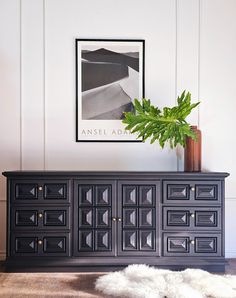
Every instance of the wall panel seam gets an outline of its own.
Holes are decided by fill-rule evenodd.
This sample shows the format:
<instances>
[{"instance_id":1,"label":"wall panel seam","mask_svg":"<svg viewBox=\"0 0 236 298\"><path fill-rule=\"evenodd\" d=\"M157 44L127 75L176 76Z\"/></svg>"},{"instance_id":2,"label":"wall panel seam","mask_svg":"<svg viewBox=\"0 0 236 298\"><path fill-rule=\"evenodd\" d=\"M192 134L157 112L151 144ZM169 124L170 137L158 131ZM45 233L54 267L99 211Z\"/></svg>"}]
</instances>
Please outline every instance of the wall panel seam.
<instances>
[{"instance_id":1,"label":"wall panel seam","mask_svg":"<svg viewBox=\"0 0 236 298\"><path fill-rule=\"evenodd\" d=\"M20 86L20 104L19 102L20 108L20 123L19 128L20 132L20 170L22 170L22 163L23 165L22 157L23 159L22 152L22 145L23 147L22 140L22 104L22 0L20 0L20 19L19 30L20 30L19 46L20 58L19 56L20 61L19 65L20 69L20 76L19 80Z\"/></svg>"},{"instance_id":2,"label":"wall panel seam","mask_svg":"<svg viewBox=\"0 0 236 298\"><path fill-rule=\"evenodd\" d=\"M198 11L198 100L200 100L200 77L201 55L201 0L199 0ZM200 127L200 108L198 105L198 127Z\"/></svg>"},{"instance_id":3,"label":"wall panel seam","mask_svg":"<svg viewBox=\"0 0 236 298\"><path fill-rule=\"evenodd\" d=\"M178 52L178 18L178 0L175 0L175 104L177 103L176 98L177 100L177 82L178 64L178 56L177 58ZM179 171L180 165L180 160L178 154L176 154L176 163L177 171Z\"/></svg>"},{"instance_id":4,"label":"wall panel seam","mask_svg":"<svg viewBox=\"0 0 236 298\"><path fill-rule=\"evenodd\" d=\"M45 171L46 167L46 96L45 83L46 85L45 76L45 66L46 68L45 61L45 23L45 0L43 0L43 168Z\"/></svg>"}]
</instances>

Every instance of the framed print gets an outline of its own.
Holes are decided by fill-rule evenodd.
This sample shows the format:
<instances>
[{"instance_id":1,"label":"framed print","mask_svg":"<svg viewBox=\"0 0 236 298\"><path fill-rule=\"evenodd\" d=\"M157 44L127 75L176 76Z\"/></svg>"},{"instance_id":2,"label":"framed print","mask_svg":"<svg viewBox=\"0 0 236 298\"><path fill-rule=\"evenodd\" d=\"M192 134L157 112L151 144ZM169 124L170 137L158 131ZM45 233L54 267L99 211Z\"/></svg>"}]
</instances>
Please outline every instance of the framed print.
<instances>
[{"instance_id":1,"label":"framed print","mask_svg":"<svg viewBox=\"0 0 236 298\"><path fill-rule=\"evenodd\" d=\"M144 58L145 44L144 40L117 40L105 39L101 40L95 39L76 39L76 142L128 142L132 141L141 142L135 138L138 136L125 130L125 125L121 122L124 117L124 112L133 111L133 102L134 98L140 99L144 97Z\"/></svg>"}]
</instances>

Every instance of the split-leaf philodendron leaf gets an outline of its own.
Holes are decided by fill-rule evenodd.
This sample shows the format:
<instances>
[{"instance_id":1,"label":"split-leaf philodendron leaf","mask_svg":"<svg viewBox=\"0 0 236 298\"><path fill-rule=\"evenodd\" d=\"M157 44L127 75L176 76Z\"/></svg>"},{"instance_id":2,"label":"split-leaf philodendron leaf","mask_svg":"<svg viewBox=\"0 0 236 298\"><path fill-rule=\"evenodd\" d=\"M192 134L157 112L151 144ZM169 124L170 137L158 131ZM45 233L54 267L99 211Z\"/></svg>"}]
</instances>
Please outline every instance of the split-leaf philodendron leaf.
<instances>
[{"instance_id":1,"label":"split-leaf philodendron leaf","mask_svg":"<svg viewBox=\"0 0 236 298\"><path fill-rule=\"evenodd\" d=\"M165 106L162 111L159 108L152 105L149 99L143 98L141 102L137 99L134 99L134 112L124 112L125 117L122 122L127 125L125 129L138 134L138 138L142 138L144 142L149 138L151 139L150 144L154 143L155 141L159 141L160 146L163 148L166 142L169 142L171 148L176 147L178 143L184 147L187 135L197 141L197 136L193 130L191 130L190 124L186 122L185 118L189 115L194 108L198 106L200 102L195 103L191 104L191 95L188 91L186 95L184 91L177 99L178 105L171 108Z\"/></svg>"}]
</instances>

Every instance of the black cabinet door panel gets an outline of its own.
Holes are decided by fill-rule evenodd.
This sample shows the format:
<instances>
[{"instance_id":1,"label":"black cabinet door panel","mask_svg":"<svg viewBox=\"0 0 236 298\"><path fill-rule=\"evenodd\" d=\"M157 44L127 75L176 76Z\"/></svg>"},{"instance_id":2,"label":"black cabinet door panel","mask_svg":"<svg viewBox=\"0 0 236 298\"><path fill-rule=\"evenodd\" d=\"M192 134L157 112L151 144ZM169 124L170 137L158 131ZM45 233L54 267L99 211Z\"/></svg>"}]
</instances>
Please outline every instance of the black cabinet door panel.
<instances>
[{"instance_id":1,"label":"black cabinet door panel","mask_svg":"<svg viewBox=\"0 0 236 298\"><path fill-rule=\"evenodd\" d=\"M151 206L155 205L155 187L151 186L146 186L144 185L139 187L139 205L142 206Z\"/></svg>"},{"instance_id":2,"label":"black cabinet door panel","mask_svg":"<svg viewBox=\"0 0 236 298\"><path fill-rule=\"evenodd\" d=\"M36 237L30 237L24 236L26 237L21 236L14 238L13 247L13 254L36 254L38 250L38 238Z\"/></svg>"},{"instance_id":3,"label":"black cabinet door panel","mask_svg":"<svg viewBox=\"0 0 236 298\"><path fill-rule=\"evenodd\" d=\"M212 231L213 230L221 230L221 215L222 211L221 208L211 207L180 207L173 206L169 207L163 207L163 230L209 230L210 227Z\"/></svg>"},{"instance_id":4,"label":"black cabinet door panel","mask_svg":"<svg viewBox=\"0 0 236 298\"><path fill-rule=\"evenodd\" d=\"M155 222L156 215L155 213L156 209L152 208L146 208L140 207L139 210L139 228L151 228L155 229L156 225Z\"/></svg>"},{"instance_id":5,"label":"black cabinet door panel","mask_svg":"<svg viewBox=\"0 0 236 298\"><path fill-rule=\"evenodd\" d=\"M130 181L120 180L118 183L118 196L117 200L118 210L117 234L118 240L117 244L118 250L118 255L125 256L154 255L159 256L159 228L160 217L157 215L160 213L159 208L160 186L159 181Z\"/></svg>"},{"instance_id":6,"label":"black cabinet door panel","mask_svg":"<svg viewBox=\"0 0 236 298\"><path fill-rule=\"evenodd\" d=\"M100 230L96 230L95 233L95 251L111 251L111 245L112 241L111 236L111 231L104 230L106 231Z\"/></svg>"},{"instance_id":7,"label":"black cabinet door panel","mask_svg":"<svg viewBox=\"0 0 236 298\"><path fill-rule=\"evenodd\" d=\"M133 231L128 230L124 230L123 233L123 242L122 240L123 246L123 250L126 251L136 251L138 248L138 231L132 230Z\"/></svg>"},{"instance_id":8,"label":"black cabinet door panel","mask_svg":"<svg viewBox=\"0 0 236 298\"><path fill-rule=\"evenodd\" d=\"M38 211L36 210L21 210L17 209L19 210L14 210L12 215L13 223L13 227L20 227L24 226L29 227L34 227L38 226Z\"/></svg>"},{"instance_id":9,"label":"black cabinet door panel","mask_svg":"<svg viewBox=\"0 0 236 298\"><path fill-rule=\"evenodd\" d=\"M192 204L194 201L194 204L199 204L204 205L208 204L213 205L219 205L221 201L221 181L216 181L188 180L181 181L183 180L165 180L163 183L163 202L167 204L181 204L179 203L188 204Z\"/></svg>"},{"instance_id":10,"label":"black cabinet door panel","mask_svg":"<svg viewBox=\"0 0 236 298\"><path fill-rule=\"evenodd\" d=\"M172 236L168 236L166 240L167 241L166 245L167 249L167 253L189 253L190 239L189 237Z\"/></svg>"},{"instance_id":11,"label":"black cabinet door panel","mask_svg":"<svg viewBox=\"0 0 236 298\"><path fill-rule=\"evenodd\" d=\"M47 236L43 237L43 252L46 253L65 253L66 251L66 237L54 237Z\"/></svg>"},{"instance_id":12,"label":"black cabinet door panel","mask_svg":"<svg viewBox=\"0 0 236 298\"><path fill-rule=\"evenodd\" d=\"M122 201L123 206L136 206L138 198L138 190L137 186L133 185L124 185L122 189Z\"/></svg>"},{"instance_id":13,"label":"black cabinet door panel","mask_svg":"<svg viewBox=\"0 0 236 298\"><path fill-rule=\"evenodd\" d=\"M204 237L196 237L195 240L196 241L195 246L195 252L198 253L217 253L218 245L217 237L206 236Z\"/></svg>"},{"instance_id":14,"label":"black cabinet door panel","mask_svg":"<svg viewBox=\"0 0 236 298\"><path fill-rule=\"evenodd\" d=\"M79 220L79 227L82 228L89 228L87 227L93 228L93 222L94 224L93 215L94 212L93 208L81 208L80 207L78 216Z\"/></svg>"},{"instance_id":15,"label":"black cabinet door panel","mask_svg":"<svg viewBox=\"0 0 236 298\"><path fill-rule=\"evenodd\" d=\"M46 227L56 227L54 226L61 227L66 227L67 220L68 212L67 210L44 210L44 221L43 225ZM63 209L62 207L61 209Z\"/></svg>"},{"instance_id":16,"label":"black cabinet door panel","mask_svg":"<svg viewBox=\"0 0 236 298\"><path fill-rule=\"evenodd\" d=\"M111 220L116 217L115 197L116 191L116 183L112 180L76 180L74 184L74 240L74 256L113 256L115 253L115 221Z\"/></svg>"},{"instance_id":17,"label":"black cabinet door panel","mask_svg":"<svg viewBox=\"0 0 236 298\"><path fill-rule=\"evenodd\" d=\"M93 206L93 186L91 185L82 185L79 187L78 196L79 202L79 206Z\"/></svg>"},{"instance_id":18,"label":"black cabinet door panel","mask_svg":"<svg viewBox=\"0 0 236 298\"><path fill-rule=\"evenodd\" d=\"M28 183L24 182L20 183L21 182L14 184L15 195L15 199L18 200L37 200L38 198L38 184L36 183Z\"/></svg>"},{"instance_id":19,"label":"black cabinet door panel","mask_svg":"<svg viewBox=\"0 0 236 298\"><path fill-rule=\"evenodd\" d=\"M92 230L84 230L80 229L78 233L79 233L78 246L78 251L91 252L89 251L93 252L94 250L94 231Z\"/></svg>"},{"instance_id":20,"label":"black cabinet door panel","mask_svg":"<svg viewBox=\"0 0 236 298\"><path fill-rule=\"evenodd\" d=\"M138 209L136 208L124 208L123 211L123 228L137 228L138 220Z\"/></svg>"},{"instance_id":21,"label":"black cabinet door panel","mask_svg":"<svg viewBox=\"0 0 236 298\"><path fill-rule=\"evenodd\" d=\"M140 238L140 250L143 251L151 251L155 250L155 232L154 230L148 231L150 230L142 230L138 233L140 233L139 240Z\"/></svg>"},{"instance_id":22,"label":"black cabinet door panel","mask_svg":"<svg viewBox=\"0 0 236 298\"><path fill-rule=\"evenodd\" d=\"M67 185L64 183L44 183L44 199L48 200L52 199L59 200L65 200L67 197Z\"/></svg>"},{"instance_id":23,"label":"black cabinet door panel","mask_svg":"<svg viewBox=\"0 0 236 298\"><path fill-rule=\"evenodd\" d=\"M109 185L96 185L95 190L96 205L98 206L102 205L109 206L111 205L111 194L112 194L111 190L111 186Z\"/></svg>"},{"instance_id":24,"label":"black cabinet door panel","mask_svg":"<svg viewBox=\"0 0 236 298\"><path fill-rule=\"evenodd\" d=\"M208 234L202 233L192 232L190 233L177 232L173 233L163 233L163 256L190 256L192 257L197 256L222 256L222 249L221 234L217 233L206 233Z\"/></svg>"},{"instance_id":25,"label":"black cabinet door panel","mask_svg":"<svg viewBox=\"0 0 236 298\"><path fill-rule=\"evenodd\" d=\"M218 185L210 184L202 184L198 182L195 185L195 200L205 201L217 201L218 199L219 194L218 193L219 190Z\"/></svg>"},{"instance_id":26,"label":"black cabinet door panel","mask_svg":"<svg viewBox=\"0 0 236 298\"><path fill-rule=\"evenodd\" d=\"M95 208L96 216L95 228L111 228L111 222L112 224L111 217L111 208Z\"/></svg>"}]
</instances>

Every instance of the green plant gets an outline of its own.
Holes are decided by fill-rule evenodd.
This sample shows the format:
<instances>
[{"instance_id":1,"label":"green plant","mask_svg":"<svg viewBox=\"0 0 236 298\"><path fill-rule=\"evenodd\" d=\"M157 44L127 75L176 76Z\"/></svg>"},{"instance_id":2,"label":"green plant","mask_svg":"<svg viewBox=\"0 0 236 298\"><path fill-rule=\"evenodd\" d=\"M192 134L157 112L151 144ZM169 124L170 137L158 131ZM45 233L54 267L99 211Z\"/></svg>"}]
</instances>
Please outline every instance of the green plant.
<instances>
[{"instance_id":1,"label":"green plant","mask_svg":"<svg viewBox=\"0 0 236 298\"><path fill-rule=\"evenodd\" d=\"M175 147L179 144L185 147L185 142L187 135L197 141L197 135L192 131L189 123L185 119L191 112L194 108L198 106L200 102L195 103L191 104L191 95L189 92L185 93L185 90L177 99L178 105L171 108L167 107L164 107L162 112L159 108L152 105L149 99L143 98L142 101L134 100L134 112L124 112L125 117L122 122L128 125L124 128L131 131L131 133L138 133L138 138L142 138L144 142L149 138L151 138L150 144L156 142L154 141L159 141L160 146L163 148L166 142L169 142L171 148Z\"/></svg>"}]
</instances>

